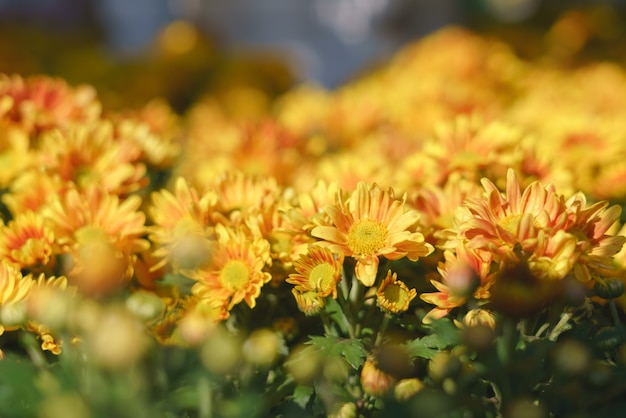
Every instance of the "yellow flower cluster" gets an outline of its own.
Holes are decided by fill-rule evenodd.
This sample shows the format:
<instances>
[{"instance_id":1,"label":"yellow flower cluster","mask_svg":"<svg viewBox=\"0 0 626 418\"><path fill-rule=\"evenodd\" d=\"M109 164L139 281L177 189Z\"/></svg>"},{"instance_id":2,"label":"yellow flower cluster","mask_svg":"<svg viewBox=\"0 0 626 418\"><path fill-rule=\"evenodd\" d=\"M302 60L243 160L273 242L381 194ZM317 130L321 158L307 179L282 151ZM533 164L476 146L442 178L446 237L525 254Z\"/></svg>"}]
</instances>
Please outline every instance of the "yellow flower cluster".
<instances>
[{"instance_id":1,"label":"yellow flower cluster","mask_svg":"<svg viewBox=\"0 0 626 418\"><path fill-rule=\"evenodd\" d=\"M563 282L571 278L590 286L599 278L620 277L625 266L624 234L618 234L621 209L601 199L620 201L626 196L626 105L626 73L613 64L596 64L568 71L521 61L502 43L486 40L460 28L447 28L405 48L383 66L331 92L315 86L299 86L252 112L234 112L208 97L199 101L180 117L158 100L135 111L103 112L94 90L88 86L72 87L57 78L0 76L0 183L4 221L0 227L0 301L3 329L28 328L28 310L23 320L9 320L8 305L26 303L34 286L70 287L80 297L102 297L122 291L151 293L161 304L161 311L149 317L149 327L161 343L194 343L207 325L225 320L241 302L253 309L265 292L280 295L283 288L304 314L314 315L339 294L340 281L353 279L388 315L406 312L411 304L426 302L434 307L424 320L439 318L469 302L507 304L496 283L525 275L540 282ZM432 282L433 291L419 294L406 283ZM230 107L245 106L251 94L238 94ZM557 292L551 287L538 297L541 307Z\"/></svg>"}]
</instances>

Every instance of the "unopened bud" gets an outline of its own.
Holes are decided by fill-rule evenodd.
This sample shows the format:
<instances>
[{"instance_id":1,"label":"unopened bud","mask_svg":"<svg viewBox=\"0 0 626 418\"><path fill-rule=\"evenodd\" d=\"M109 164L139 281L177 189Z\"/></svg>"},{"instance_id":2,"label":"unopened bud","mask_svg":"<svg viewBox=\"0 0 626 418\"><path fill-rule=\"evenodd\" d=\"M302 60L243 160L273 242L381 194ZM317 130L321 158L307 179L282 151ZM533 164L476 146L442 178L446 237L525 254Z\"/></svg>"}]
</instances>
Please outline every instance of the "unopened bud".
<instances>
[{"instance_id":1,"label":"unopened bud","mask_svg":"<svg viewBox=\"0 0 626 418\"><path fill-rule=\"evenodd\" d=\"M201 358L202 362L207 369L214 373L223 375L233 370L240 363L241 357L241 341L237 336L233 335L224 329L216 329L215 332L211 333L203 344L201 351Z\"/></svg>"},{"instance_id":2,"label":"unopened bud","mask_svg":"<svg viewBox=\"0 0 626 418\"><path fill-rule=\"evenodd\" d=\"M165 306L161 298L155 294L147 291L140 290L132 293L126 301L126 306L128 310L141 320L148 321L155 319L161 315L165 307Z\"/></svg>"},{"instance_id":3,"label":"unopened bud","mask_svg":"<svg viewBox=\"0 0 626 418\"><path fill-rule=\"evenodd\" d=\"M247 338L242 347L244 358L249 362L257 365L261 367L268 367L272 365L278 357L281 343L279 338L275 332L265 328L254 331L248 338Z\"/></svg>"},{"instance_id":4,"label":"unopened bud","mask_svg":"<svg viewBox=\"0 0 626 418\"><path fill-rule=\"evenodd\" d=\"M410 378L401 380L397 383L394 389L394 395L397 400L401 401L405 401L409 399L414 396L417 392L421 391L425 386L423 382L416 378Z\"/></svg>"},{"instance_id":5,"label":"unopened bud","mask_svg":"<svg viewBox=\"0 0 626 418\"><path fill-rule=\"evenodd\" d=\"M441 382L446 378L455 376L462 370L462 363L456 356L444 351L436 354L431 358L428 364L428 372L430 377L436 382Z\"/></svg>"},{"instance_id":6,"label":"unopened bud","mask_svg":"<svg viewBox=\"0 0 626 418\"><path fill-rule=\"evenodd\" d=\"M63 393L61 394L56 394L44 400L39 409L37 417L40 418L56 418L61 417L84 418L92 417L88 407L84 402L79 395L71 393Z\"/></svg>"},{"instance_id":7,"label":"unopened bud","mask_svg":"<svg viewBox=\"0 0 626 418\"><path fill-rule=\"evenodd\" d=\"M591 351L582 343L573 339L566 339L568 340L559 341L552 352L551 358L554 368L560 372L567 375L581 375L587 371L591 361Z\"/></svg>"},{"instance_id":8,"label":"unopened bud","mask_svg":"<svg viewBox=\"0 0 626 418\"><path fill-rule=\"evenodd\" d=\"M296 382L303 384L311 384L319 374L322 361L321 355L318 352L313 346L301 345L295 347L290 354L288 359L285 364L289 373L291 374Z\"/></svg>"},{"instance_id":9,"label":"unopened bud","mask_svg":"<svg viewBox=\"0 0 626 418\"><path fill-rule=\"evenodd\" d=\"M337 411L329 415L329 418L355 418L357 415L357 410L356 405L352 402L348 402L340 406Z\"/></svg>"},{"instance_id":10,"label":"unopened bud","mask_svg":"<svg viewBox=\"0 0 626 418\"><path fill-rule=\"evenodd\" d=\"M148 342L143 325L131 314L124 309L117 307L104 309L96 327L88 331L87 342L94 359L98 364L106 368L118 370L126 368L136 362L143 354L148 347Z\"/></svg>"},{"instance_id":11,"label":"unopened bud","mask_svg":"<svg viewBox=\"0 0 626 418\"><path fill-rule=\"evenodd\" d=\"M394 377L380 370L371 355L364 363L361 373L361 385L365 393L372 396L381 397L385 396L389 392L396 380Z\"/></svg>"},{"instance_id":12,"label":"unopened bud","mask_svg":"<svg viewBox=\"0 0 626 418\"><path fill-rule=\"evenodd\" d=\"M609 299L616 298L620 296L624 293L624 283L618 278L613 278L601 279L597 278L595 282L594 287L594 291L596 295L600 297L605 299Z\"/></svg>"}]
</instances>

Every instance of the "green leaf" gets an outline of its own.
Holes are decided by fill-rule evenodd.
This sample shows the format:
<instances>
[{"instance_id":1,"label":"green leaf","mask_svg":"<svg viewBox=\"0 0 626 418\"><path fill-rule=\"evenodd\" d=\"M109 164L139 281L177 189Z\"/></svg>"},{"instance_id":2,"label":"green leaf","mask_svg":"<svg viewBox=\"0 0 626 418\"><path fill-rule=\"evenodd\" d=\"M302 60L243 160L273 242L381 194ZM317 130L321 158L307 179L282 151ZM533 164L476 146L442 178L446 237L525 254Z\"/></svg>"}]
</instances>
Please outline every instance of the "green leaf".
<instances>
[{"instance_id":1,"label":"green leaf","mask_svg":"<svg viewBox=\"0 0 626 418\"><path fill-rule=\"evenodd\" d=\"M341 356L347 361L349 365L355 369L360 368L364 361L367 355L367 352L359 339L347 339L331 336L312 336L306 344L310 344L319 350L322 354L330 356Z\"/></svg>"},{"instance_id":2,"label":"green leaf","mask_svg":"<svg viewBox=\"0 0 626 418\"><path fill-rule=\"evenodd\" d=\"M303 409L306 409L306 406L310 400L312 395L314 391L313 387L305 385L299 384L294 388L293 395L293 401L299 406Z\"/></svg>"},{"instance_id":3,"label":"green leaf","mask_svg":"<svg viewBox=\"0 0 626 418\"><path fill-rule=\"evenodd\" d=\"M414 340L407 344L407 348L411 356L429 359L436 353L452 346L457 345L460 341L460 335L459 331L453 323L446 318L435 321L431 326L431 334Z\"/></svg>"},{"instance_id":4,"label":"green leaf","mask_svg":"<svg viewBox=\"0 0 626 418\"><path fill-rule=\"evenodd\" d=\"M5 417L23 417L36 415L38 406L41 401L43 396L36 384L38 373L36 366L31 362L28 359L8 354L6 358L0 361L0 416Z\"/></svg>"}]
</instances>

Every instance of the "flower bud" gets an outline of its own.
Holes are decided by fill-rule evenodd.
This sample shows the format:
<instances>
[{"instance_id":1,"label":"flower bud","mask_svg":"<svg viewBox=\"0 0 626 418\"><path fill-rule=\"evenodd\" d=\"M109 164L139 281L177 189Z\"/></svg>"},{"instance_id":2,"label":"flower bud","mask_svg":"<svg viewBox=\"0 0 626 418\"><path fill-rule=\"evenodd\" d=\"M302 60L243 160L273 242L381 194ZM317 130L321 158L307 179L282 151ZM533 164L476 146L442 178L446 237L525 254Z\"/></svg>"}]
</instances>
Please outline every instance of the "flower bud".
<instances>
[{"instance_id":1,"label":"flower bud","mask_svg":"<svg viewBox=\"0 0 626 418\"><path fill-rule=\"evenodd\" d=\"M624 283L618 278L611 278L601 279L599 278L595 280L594 289L595 294L600 297L604 299L609 299L616 298L620 296L624 293Z\"/></svg>"},{"instance_id":2,"label":"flower bud","mask_svg":"<svg viewBox=\"0 0 626 418\"><path fill-rule=\"evenodd\" d=\"M251 363L263 367L268 367L272 365L278 357L281 346L281 342L277 334L269 329L265 328L254 331L245 341L242 348L244 358Z\"/></svg>"},{"instance_id":3,"label":"flower bud","mask_svg":"<svg viewBox=\"0 0 626 418\"><path fill-rule=\"evenodd\" d=\"M573 339L566 339L557 343L551 354L552 366L558 371L566 375L581 375L586 373L591 361L591 351L582 343Z\"/></svg>"},{"instance_id":4,"label":"flower bud","mask_svg":"<svg viewBox=\"0 0 626 418\"><path fill-rule=\"evenodd\" d=\"M347 402L340 406L337 411L329 415L329 418L355 418L357 415L357 410L356 405L352 402Z\"/></svg>"},{"instance_id":5,"label":"flower bud","mask_svg":"<svg viewBox=\"0 0 626 418\"><path fill-rule=\"evenodd\" d=\"M488 326L480 324L463 329L462 336L463 341L468 348L476 351L477 352L482 352L490 349L494 344L496 336L495 330Z\"/></svg>"},{"instance_id":6,"label":"flower bud","mask_svg":"<svg viewBox=\"0 0 626 418\"><path fill-rule=\"evenodd\" d=\"M312 316L317 314L325 307L326 303L325 298L321 297L315 292L300 292L294 288L292 291L299 309L307 316Z\"/></svg>"},{"instance_id":7,"label":"flower bud","mask_svg":"<svg viewBox=\"0 0 626 418\"><path fill-rule=\"evenodd\" d=\"M210 334L202 346L200 356L202 362L207 369L213 373L223 375L228 373L235 369L240 362L241 358L241 343L238 337L221 328Z\"/></svg>"},{"instance_id":8,"label":"flower bud","mask_svg":"<svg viewBox=\"0 0 626 418\"><path fill-rule=\"evenodd\" d=\"M320 373L321 360L322 360L320 355L314 347L305 345L299 345L294 348L290 354L288 359L285 364L289 373L292 375L295 381L301 384L311 384Z\"/></svg>"},{"instance_id":9,"label":"flower bud","mask_svg":"<svg viewBox=\"0 0 626 418\"><path fill-rule=\"evenodd\" d=\"M503 416L509 418L547 418L548 415L544 407L540 404L536 403L530 399L522 398L516 398L504 405L504 412Z\"/></svg>"},{"instance_id":10,"label":"flower bud","mask_svg":"<svg viewBox=\"0 0 626 418\"><path fill-rule=\"evenodd\" d=\"M381 397L385 396L389 392L396 380L394 377L380 370L373 356L370 356L364 363L361 373L361 385L364 392L372 396Z\"/></svg>"},{"instance_id":11,"label":"flower bud","mask_svg":"<svg viewBox=\"0 0 626 418\"><path fill-rule=\"evenodd\" d=\"M41 287L35 288L27 300L27 308L29 317L51 329L56 330L65 327L69 317L74 316L69 313L75 302L74 296L65 291L52 287Z\"/></svg>"},{"instance_id":12,"label":"flower bud","mask_svg":"<svg viewBox=\"0 0 626 418\"><path fill-rule=\"evenodd\" d=\"M462 363L456 356L444 351L436 354L431 358L428 364L428 372L430 377L436 382L441 382L446 378L455 376L462 370Z\"/></svg>"},{"instance_id":13,"label":"flower bud","mask_svg":"<svg viewBox=\"0 0 626 418\"><path fill-rule=\"evenodd\" d=\"M92 417L88 407L84 402L79 395L71 393L63 393L61 394L54 394L43 401L39 409L37 417L40 418L56 418L61 417L84 418Z\"/></svg>"},{"instance_id":14,"label":"flower bud","mask_svg":"<svg viewBox=\"0 0 626 418\"><path fill-rule=\"evenodd\" d=\"M424 383L420 380L416 378L410 378L401 380L397 383L394 389L394 395L397 400L401 401L405 401L409 399L425 387Z\"/></svg>"},{"instance_id":15,"label":"flower bud","mask_svg":"<svg viewBox=\"0 0 626 418\"><path fill-rule=\"evenodd\" d=\"M132 293L126 300L126 306L128 310L141 320L148 321L155 319L162 314L165 306L161 298L155 294L147 291L140 290Z\"/></svg>"},{"instance_id":16,"label":"flower bud","mask_svg":"<svg viewBox=\"0 0 626 418\"><path fill-rule=\"evenodd\" d=\"M486 326L494 330L496 326L495 317L492 312L484 309L471 309L464 317L463 322L465 326L470 327L481 325Z\"/></svg>"},{"instance_id":17,"label":"flower bud","mask_svg":"<svg viewBox=\"0 0 626 418\"><path fill-rule=\"evenodd\" d=\"M148 347L148 339L143 325L127 310L117 307L104 309L101 316L97 321L97 326L89 330L86 338L89 350L97 364L105 368L119 370L128 367L137 361L144 353Z\"/></svg>"}]
</instances>

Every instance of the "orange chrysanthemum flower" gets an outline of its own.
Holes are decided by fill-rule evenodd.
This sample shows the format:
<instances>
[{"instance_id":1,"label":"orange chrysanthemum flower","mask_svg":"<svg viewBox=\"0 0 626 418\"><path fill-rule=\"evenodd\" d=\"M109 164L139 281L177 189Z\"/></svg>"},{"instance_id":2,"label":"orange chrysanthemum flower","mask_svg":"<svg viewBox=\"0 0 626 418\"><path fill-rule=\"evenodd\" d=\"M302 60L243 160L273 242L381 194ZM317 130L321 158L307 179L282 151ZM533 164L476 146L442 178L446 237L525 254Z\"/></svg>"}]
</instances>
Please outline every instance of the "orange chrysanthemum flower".
<instances>
[{"instance_id":1,"label":"orange chrysanthemum flower","mask_svg":"<svg viewBox=\"0 0 626 418\"><path fill-rule=\"evenodd\" d=\"M420 223L429 242L435 242L439 246L445 246L447 240L444 231L453 227L455 214L457 209L466 199L480 196L481 188L475 182L453 175L442 187L434 186L419 188L408 201L410 205L421 213Z\"/></svg>"},{"instance_id":2,"label":"orange chrysanthemum flower","mask_svg":"<svg viewBox=\"0 0 626 418\"><path fill-rule=\"evenodd\" d=\"M289 243L283 243L289 256L289 260L283 259L288 264L298 259L300 255L307 253L309 245L316 241L309 233L315 226L331 222L327 215L323 212L323 208L328 205L337 203L338 193L344 193L339 190L337 183L327 183L323 181L318 181L315 186L310 191L298 194L295 198L293 205L277 208L282 217L282 222L279 227L275 229L274 234L282 236Z\"/></svg>"},{"instance_id":3,"label":"orange chrysanthemum flower","mask_svg":"<svg viewBox=\"0 0 626 418\"><path fill-rule=\"evenodd\" d=\"M18 213L15 218L6 225L0 225L0 258L21 268L38 267L48 264L53 253L54 235L52 230L45 222L44 218L41 214L30 211L28 212Z\"/></svg>"},{"instance_id":4,"label":"orange chrysanthemum flower","mask_svg":"<svg viewBox=\"0 0 626 418\"><path fill-rule=\"evenodd\" d=\"M616 205L607 208L609 202L603 201L588 206L585 195L581 193L577 193L566 202L567 210L570 215L568 227L568 232L574 235L577 239L576 250L580 255L574 267L574 272L577 278L582 281L587 281L603 271L615 269L613 258L619 253L626 241L626 237L619 235L612 235L607 232L618 222L622 211L621 207Z\"/></svg>"},{"instance_id":5,"label":"orange chrysanthemum flower","mask_svg":"<svg viewBox=\"0 0 626 418\"><path fill-rule=\"evenodd\" d=\"M41 136L41 142L38 152L40 159L40 164L50 175L58 175L63 181L73 183L81 189L96 185L111 193L123 196L140 189L147 184L146 169L145 165L140 162L141 149L129 139L125 138L114 139L113 125L107 121L98 123L75 125L62 130L53 130Z\"/></svg>"},{"instance_id":6,"label":"orange chrysanthemum flower","mask_svg":"<svg viewBox=\"0 0 626 418\"><path fill-rule=\"evenodd\" d=\"M322 297L332 296L335 299L337 295L337 284L341 278L343 267L343 255L333 254L329 249L315 245L311 245L307 254L302 255L299 260L294 262L294 266L297 273L290 274L286 282L294 285L296 290L300 292L316 292Z\"/></svg>"},{"instance_id":7,"label":"orange chrysanthemum flower","mask_svg":"<svg viewBox=\"0 0 626 418\"><path fill-rule=\"evenodd\" d=\"M46 172L38 169L32 169L23 172L17 178L12 181L8 192L2 195L2 201L9 209L11 213L15 214L27 211L37 211L56 195L63 192L63 187L61 179L57 176L53 176Z\"/></svg>"},{"instance_id":8,"label":"orange chrysanthemum flower","mask_svg":"<svg viewBox=\"0 0 626 418\"><path fill-rule=\"evenodd\" d=\"M214 234L212 224L209 219L211 212L217 201L216 194L208 193L202 196L180 176L176 181L174 193L164 189L152 194L152 204L148 209L154 225L150 227L150 240L157 246L152 255L160 261L153 265L152 270L160 268L169 262L174 269L199 267L209 260L208 250Z\"/></svg>"},{"instance_id":9,"label":"orange chrysanthemum flower","mask_svg":"<svg viewBox=\"0 0 626 418\"><path fill-rule=\"evenodd\" d=\"M419 219L419 214L405 206L404 200L396 200L391 189L384 191L375 184L370 186L360 182L355 191L345 200L340 200L337 204L326 206L325 211L331 220L331 225L316 226L311 232L313 236L322 239L320 244L328 247L331 251L355 258L357 262L355 270L356 276L365 286L372 286L375 282L380 256L393 260L399 259L405 256L414 261L431 253L434 247L424 241L422 233L411 231Z\"/></svg>"},{"instance_id":10,"label":"orange chrysanthemum flower","mask_svg":"<svg viewBox=\"0 0 626 418\"><path fill-rule=\"evenodd\" d=\"M464 305L468 297L474 297L478 299L489 298L489 288L493 281L493 276L490 272L492 257L492 252L472 249L461 244L456 247L456 253L449 251L444 252L444 262L440 262L438 269L441 276L441 280L431 280L431 284L439 291L432 293L421 293L420 298L426 302L436 306L426 316L423 321L427 323L445 316L453 309Z\"/></svg>"},{"instance_id":11,"label":"orange chrysanthemum flower","mask_svg":"<svg viewBox=\"0 0 626 418\"><path fill-rule=\"evenodd\" d=\"M382 282L379 287L376 294L378 307L384 312L394 314L402 313L408 310L410 302L417 296L417 292L414 288L409 290L405 283L397 279L397 274L393 273L389 270L386 277Z\"/></svg>"},{"instance_id":12,"label":"orange chrysanthemum flower","mask_svg":"<svg viewBox=\"0 0 626 418\"><path fill-rule=\"evenodd\" d=\"M71 87L62 79L39 76L24 78L17 75L10 76L0 73L0 118L19 126L29 132L37 133L52 128L66 126L74 122L87 122L95 120L100 116L101 106L97 100L95 90L89 86Z\"/></svg>"},{"instance_id":13,"label":"orange chrysanthemum flower","mask_svg":"<svg viewBox=\"0 0 626 418\"><path fill-rule=\"evenodd\" d=\"M481 180L486 192L485 198L468 199L465 206L473 216L465 220L460 227L461 235L468 240L470 247L488 249L501 256L513 256L513 249L519 243L523 250L530 253L534 250L537 244L537 235L539 230L544 230L548 236L565 227L568 216L565 209L565 203L562 195L557 194L552 186L543 186L538 182L534 182L521 192L519 183L514 172L511 168L507 173L506 195L503 195L493 183L487 179Z\"/></svg>"},{"instance_id":14,"label":"orange chrysanthemum flower","mask_svg":"<svg viewBox=\"0 0 626 418\"><path fill-rule=\"evenodd\" d=\"M518 165L522 156L517 149L523 134L520 129L498 121L484 121L482 117L472 114L472 116L461 115L451 122L436 124L434 132L435 136L434 140L427 141L422 152L437 162L438 166L438 172L441 177L441 182L445 183L452 173L460 173L462 177L472 180L476 180L485 173L490 173L496 176L504 173L507 167Z\"/></svg>"},{"instance_id":15,"label":"orange chrysanthemum flower","mask_svg":"<svg viewBox=\"0 0 626 418\"><path fill-rule=\"evenodd\" d=\"M182 272L187 276L197 281L192 288L192 293L202 298L220 300L229 310L235 305L243 301L252 308L256 305L256 298L260 295L262 286L271 280L271 274L263 270L271 262L269 243L263 239L245 234L243 229L231 229L220 224L215 227L217 242L212 252L209 265L205 267Z\"/></svg>"},{"instance_id":16,"label":"orange chrysanthemum flower","mask_svg":"<svg viewBox=\"0 0 626 418\"><path fill-rule=\"evenodd\" d=\"M71 189L64 195L50 203L42 212L49 221L56 237L59 252L68 254L67 274L69 279L78 286L80 290L86 293L107 293L115 289L133 275L133 264L137 254L148 249L149 244L143 237L146 232L144 214L138 210L141 204L140 196L132 196L121 202L117 196L111 195L97 188L91 188L82 194L75 189Z\"/></svg>"},{"instance_id":17,"label":"orange chrysanthemum flower","mask_svg":"<svg viewBox=\"0 0 626 418\"><path fill-rule=\"evenodd\" d=\"M269 212L273 212L274 206L280 195L280 189L275 179L271 177L257 177L246 175L241 172L228 172L216 180L214 187L210 189L219 196L214 213L214 222L219 223L235 225L240 225L251 215L261 215L264 217L270 216Z\"/></svg>"}]
</instances>

